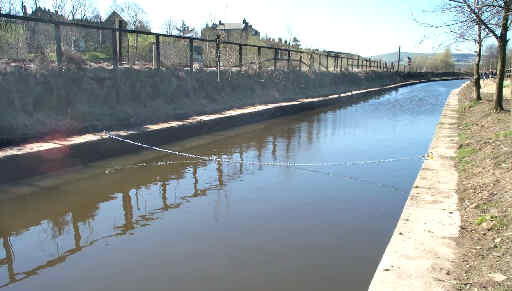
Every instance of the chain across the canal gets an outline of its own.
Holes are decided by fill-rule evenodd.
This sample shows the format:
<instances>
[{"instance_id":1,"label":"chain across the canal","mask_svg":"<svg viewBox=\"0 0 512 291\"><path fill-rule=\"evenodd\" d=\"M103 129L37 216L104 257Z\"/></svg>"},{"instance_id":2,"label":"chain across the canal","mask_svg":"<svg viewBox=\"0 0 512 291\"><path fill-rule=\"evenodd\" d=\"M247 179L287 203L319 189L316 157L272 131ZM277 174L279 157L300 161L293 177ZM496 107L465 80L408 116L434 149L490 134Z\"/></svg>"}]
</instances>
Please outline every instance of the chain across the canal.
<instances>
[{"instance_id":1,"label":"chain across the canal","mask_svg":"<svg viewBox=\"0 0 512 291\"><path fill-rule=\"evenodd\" d=\"M221 158L213 156L208 157L204 156L181 152L161 148L141 143L115 136L109 133L105 132L108 137L117 140L157 151L169 153L174 155L208 161L212 161L226 163L233 163L251 165L282 166L280 167L312 167L335 166L345 166L362 165L386 163L405 160L420 159L433 159L433 154L431 153L409 157L402 157L376 160L356 161L334 162L305 163L287 162L271 162L261 161L241 160ZM188 162L196 162L194 161L185 161Z\"/></svg>"}]
</instances>

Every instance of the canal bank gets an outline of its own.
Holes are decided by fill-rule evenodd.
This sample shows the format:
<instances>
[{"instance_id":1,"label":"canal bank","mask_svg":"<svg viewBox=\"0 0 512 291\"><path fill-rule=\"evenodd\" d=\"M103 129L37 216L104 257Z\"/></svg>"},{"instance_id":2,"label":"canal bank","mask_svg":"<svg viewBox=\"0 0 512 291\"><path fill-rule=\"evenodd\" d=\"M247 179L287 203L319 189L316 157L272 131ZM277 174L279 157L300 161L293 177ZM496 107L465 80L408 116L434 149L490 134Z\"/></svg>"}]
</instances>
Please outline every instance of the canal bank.
<instances>
[{"instance_id":1,"label":"canal bank","mask_svg":"<svg viewBox=\"0 0 512 291\"><path fill-rule=\"evenodd\" d=\"M181 121L172 122L149 125L133 130L111 132L112 134L121 136L155 146L172 143L192 137L223 130L234 127L258 122L332 105L350 105L373 98L377 94L407 86L428 82L444 80L460 79L460 77L451 78L447 77L405 82L381 87L361 90L332 95L325 97L300 99L295 101L261 105L231 110L216 114L197 116ZM144 149L109 139L104 132L94 133L27 144L21 146L4 148L0 150L0 167L7 169L18 169L14 171L9 171L0 176L0 185L15 182L26 178L61 172L70 168L83 166L90 163L143 150Z\"/></svg>"},{"instance_id":2,"label":"canal bank","mask_svg":"<svg viewBox=\"0 0 512 291\"><path fill-rule=\"evenodd\" d=\"M456 255L456 245L455 240L458 235L461 218L457 206L458 201L457 192L457 172L455 166L455 162L458 140L457 121L458 99L459 88L452 91L448 98L435 132L432 142L429 148L429 159L425 160L413 186L398 222L384 254L373 277L369 290L373 291L382 290L446 290L451 289L454 275L454 267Z\"/></svg>"}]
</instances>

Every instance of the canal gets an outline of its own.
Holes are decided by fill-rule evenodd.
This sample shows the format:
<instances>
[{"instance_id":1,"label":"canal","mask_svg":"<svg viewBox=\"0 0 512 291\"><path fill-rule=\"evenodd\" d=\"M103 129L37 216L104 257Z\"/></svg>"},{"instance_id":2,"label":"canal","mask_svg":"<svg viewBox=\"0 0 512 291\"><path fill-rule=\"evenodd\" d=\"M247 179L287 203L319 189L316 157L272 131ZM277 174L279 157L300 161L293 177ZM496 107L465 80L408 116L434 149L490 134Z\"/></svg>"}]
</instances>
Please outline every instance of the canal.
<instances>
[{"instance_id":1,"label":"canal","mask_svg":"<svg viewBox=\"0 0 512 291\"><path fill-rule=\"evenodd\" d=\"M162 152L148 151L95 163L62 175L23 182L8 188L9 194L20 192L18 197L0 200L0 289L11 290L312 290L366 290L394 228L422 162L418 157L427 151L445 101L451 90L461 86L464 81L443 81L416 85L381 94L370 100L347 107L331 107L195 138L164 147L189 153L246 161L242 163L203 161L173 156ZM298 162L313 165L293 166L271 166L269 162ZM393 161L374 161L401 158Z\"/></svg>"}]
</instances>

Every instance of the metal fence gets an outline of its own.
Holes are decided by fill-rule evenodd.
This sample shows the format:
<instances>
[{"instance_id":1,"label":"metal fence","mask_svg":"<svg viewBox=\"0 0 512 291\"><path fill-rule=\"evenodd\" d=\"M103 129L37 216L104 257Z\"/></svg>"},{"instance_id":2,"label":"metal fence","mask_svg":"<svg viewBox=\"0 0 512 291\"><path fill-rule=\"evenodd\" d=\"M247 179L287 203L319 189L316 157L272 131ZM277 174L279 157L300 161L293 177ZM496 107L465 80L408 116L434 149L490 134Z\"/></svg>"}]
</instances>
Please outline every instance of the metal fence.
<instances>
[{"instance_id":1,"label":"metal fence","mask_svg":"<svg viewBox=\"0 0 512 291\"><path fill-rule=\"evenodd\" d=\"M88 21L70 22L65 19L45 18L0 14L0 62L26 69L43 70L51 67L61 70L65 70L80 67L100 67L114 69L121 67L131 67L137 69L151 69L158 70L172 68L179 68L189 71L215 71L219 72L223 70L257 72L273 70L320 71L330 72L407 71L407 66L385 61L361 57L357 55L342 52L299 49L288 47L277 47L225 41L218 35L213 39L208 39L166 34L122 28L118 20L110 25L103 23Z\"/></svg>"}]
</instances>

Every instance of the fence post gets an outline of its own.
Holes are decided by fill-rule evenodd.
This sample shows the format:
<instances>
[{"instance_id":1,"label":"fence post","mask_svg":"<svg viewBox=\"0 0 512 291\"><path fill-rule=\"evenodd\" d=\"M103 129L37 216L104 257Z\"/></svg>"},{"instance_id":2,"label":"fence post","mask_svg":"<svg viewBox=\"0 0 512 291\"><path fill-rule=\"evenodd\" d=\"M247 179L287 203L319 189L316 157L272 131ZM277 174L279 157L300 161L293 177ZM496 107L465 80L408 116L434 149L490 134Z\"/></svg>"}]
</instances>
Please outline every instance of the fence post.
<instances>
[{"instance_id":1,"label":"fence post","mask_svg":"<svg viewBox=\"0 0 512 291\"><path fill-rule=\"evenodd\" d=\"M189 64L190 72L194 71L193 70L193 40L191 37L189 40Z\"/></svg>"},{"instance_id":2,"label":"fence post","mask_svg":"<svg viewBox=\"0 0 512 291\"><path fill-rule=\"evenodd\" d=\"M290 71L291 69L291 52L292 51L288 50L287 66L287 70Z\"/></svg>"},{"instance_id":3,"label":"fence post","mask_svg":"<svg viewBox=\"0 0 512 291\"><path fill-rule=\"evenodd\" d=\"M355 59L351 58L351 71L354 72L354 60Z\"/></svg>"},{"instance_id":4,"label":"fence post","mask_svg":"<svg viewBox=\"0 0 512 291\"><path fill-rule=\"evenodd\" d=\"M302 65L303 61L302 58L302 54L300 54L299 57L299 71L302 71Z\"/></svg>"},{"instance_id":5,"label":"fence post","mask_svg":"<svg viewBox=\"0 0 512 291\"><path fill-rule=\"evenodd\" d=\"M62 51L61 38L61 34L60 25L56 24L55 25L55 31L56 51L56 58L58 70L61 71L62 69Z\"/></svg>"},{"instance_id":6,"label":"fence post","mask_svg":"<svg viewBox=\"0 0 512 291\"><path fill-rule=\"evenodd\" d=\"M277 61L279 50L280 49L276 48L274 50L274 71L278 70L277 69Z\"/></svg>"},{"instance_id":7,"label":"fence post","mask_svg":"<svg viewBox=\"0 0 512 291\"><path fill-rule=\"evenodd\" d=\"M262 70L262 54L261 47L258 47L258 71L261 72Z\"/></svg>"},{"instance_id":8,"label":"fence post","mask_svg":"<svg viewBox=\"0 0 512 291\"><path fill-rule=\"evenodd\" d=\"M243 62L243 47L240 43L239 48L239 62L240 72L242 72Z\"/></svg>"},{"instance_id":9,"label":"fence post","mask_svg":"<svg viewBox=\"0 0 512 291\"><path fill-rule=\"evenodd\" d=\"M116 69L118 68L118 54L116 36L116 31L114 30L112 30L112 56L113 68Z\"/></svg>"},{"instance_id":10,"label":"fence post","mask_svg":"<svg viewBox=\"0 0 512 291\"><path fill-rule=\"evenodd\" d=\"M344 71L343 70L343 56L342 54L340 61L340 72Z\"/></svg>"},{"instance_id":11,"label":"fence post","mask_svg":"<svg viewBox=\"0 0 512 291\"><path fill-rule=\"evenodd\" d=\"M112 55L113 69L117 69L119 65L119 54L118 37L118 33L117 29L119 29L119 20L116 16L115 18L114 29L112 29Z\"/></svg>"},{"instance_id":12,"label":"fence post","mask_svg":"<svg viewBox=\"0 0 512 291\"><path fill-rule=\"evenodd\" d=\"M160 65L161 67L160 60L160 37L159 35L155 35L155 41L153 53L153 69L161 70L160 69Z\"/></svg>"},{"instance_id":13,"label":"fence post","mask_svg":"<svg viewBox=\"0 0 512 291\"><path fill-rule=\"evenodd\" d=\"M361 66L360 65L360 58L361 57L357 56L357 60L356 67L359 72Z\"/></svg>"},{"instance_id":14,"label":"fence post","mask_svg":"<svg viewBox=\"0 0 512 291\"><path fill-rule=\"evenodd\" d=\"M220 48L221 42L220 35L217 35L216 38L216 59L217 77L217 81L220 82L220 59L221 55L220 52Z\"/></svg>"},{"instance_id":15,"label":"fence post","mask_svg":"<svg viewBox=\"0 0 512 291\"><path fill-rule=\"evenodd\" d=\"M328 73L329 71L329 53L327 53L326 56L326 69Z\"/></svg>"}]
</instances>

